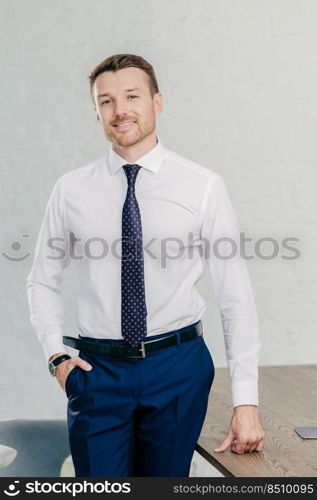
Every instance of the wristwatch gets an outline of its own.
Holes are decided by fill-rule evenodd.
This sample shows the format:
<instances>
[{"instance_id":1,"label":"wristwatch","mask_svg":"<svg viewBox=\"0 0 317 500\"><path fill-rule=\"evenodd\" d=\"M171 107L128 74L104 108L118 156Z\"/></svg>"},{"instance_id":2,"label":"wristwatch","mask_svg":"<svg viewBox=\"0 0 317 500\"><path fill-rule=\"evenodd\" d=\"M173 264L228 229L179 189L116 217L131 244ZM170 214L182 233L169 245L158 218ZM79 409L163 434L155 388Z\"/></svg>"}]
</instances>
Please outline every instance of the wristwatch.
<instances>
[{"instance_id":1,"label":"wristwatch","mask_svg":"<svg viewBox=\"0 0 317 500\"><path fill-rule=\"evenodd\" d=\"M65 360L70 359L72 357L66 354L64 355L59 356L53 360L48 362L49 371L53 377L56 376L56 368L59 364Z\"/></svg>"}]
</instances>

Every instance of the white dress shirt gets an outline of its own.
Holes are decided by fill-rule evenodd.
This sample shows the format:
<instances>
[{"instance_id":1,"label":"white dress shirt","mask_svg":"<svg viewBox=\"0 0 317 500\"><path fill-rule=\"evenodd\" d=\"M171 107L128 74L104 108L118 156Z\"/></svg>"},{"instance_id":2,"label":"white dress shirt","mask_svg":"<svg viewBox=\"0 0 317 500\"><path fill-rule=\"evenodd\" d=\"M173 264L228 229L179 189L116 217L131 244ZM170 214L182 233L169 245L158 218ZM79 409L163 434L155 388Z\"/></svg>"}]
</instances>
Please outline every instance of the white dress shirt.
<instances>
[{"instance_id":1,"label":"white dress shirt","mask_svg":"<svg viewBox=\"0 0 317 500\"><path fill-rule=\"evenodd\" d=\"M216 304L221 314L227 360L231 378L233 406L245 404L258 405L258 364L260 347L257 314L251 285L245 261L238 255L229 259L220 258L231 254L234 245L225 239L213 251L213 245L218 238L232 238L239 246L239 226L222 177L210 169L187 159L164 146L158 136L158 142L152 150L134 162L142 167L136 179L135 192L141 213L144 255L144 273L147 310L148 337L183 327L202 319L206 308L206 303L195 286L202 276L206 266L211 274ZM48 202L38 238L32 267L27 279L27 291L32 323L47 358L53 354L67 351L61 337L67 335L61 299L63 271L71 262L80 278L77 294L77 310L76 323L80 334L87 337L121 339L121 227L122 209L127 190L127 179L122 166L129 163L112 149L109 153L86 165L65 173L57 180ZM49 238L58 238L53 242L49 243Z\"/></svg>"}]
</instances>

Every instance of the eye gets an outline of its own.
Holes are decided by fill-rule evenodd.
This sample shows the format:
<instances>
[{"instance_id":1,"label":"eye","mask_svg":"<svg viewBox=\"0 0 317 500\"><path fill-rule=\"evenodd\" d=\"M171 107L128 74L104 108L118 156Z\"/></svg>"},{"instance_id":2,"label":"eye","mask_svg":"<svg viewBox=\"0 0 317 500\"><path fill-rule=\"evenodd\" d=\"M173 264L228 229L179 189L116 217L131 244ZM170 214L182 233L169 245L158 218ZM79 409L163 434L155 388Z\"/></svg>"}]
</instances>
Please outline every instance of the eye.
<instances>
[{"instance_id":1,"label":"eye","mask_svg":"<svg viewBox=\"0 0 317 500\"><path fill-rule=\"evenodd\" d=\"M108 104L110 101L110 99L106 99L108 100L101 101L101 105Z\"/></svg>"},{"instance_id":2,"label":"eye","mask_svg":"<svg viewBox=\"0 0 317 500\"><path fill-rule=\"evenodd\" d=\"M127 97L130 97L134 99L134 98L138 98L140 96L134 95L130 95Z\"/></svg>"}]
</instances>

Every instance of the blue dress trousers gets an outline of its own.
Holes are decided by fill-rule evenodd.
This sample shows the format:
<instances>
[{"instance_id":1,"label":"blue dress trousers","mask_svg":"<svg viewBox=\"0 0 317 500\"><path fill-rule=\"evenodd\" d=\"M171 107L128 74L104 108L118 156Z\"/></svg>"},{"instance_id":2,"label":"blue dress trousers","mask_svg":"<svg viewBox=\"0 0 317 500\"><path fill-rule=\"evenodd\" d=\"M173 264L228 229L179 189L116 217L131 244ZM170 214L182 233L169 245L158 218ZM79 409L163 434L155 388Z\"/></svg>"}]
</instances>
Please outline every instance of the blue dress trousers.
<instances>
[{"instance_id":1,"label":"blue dress trousers","mask_svg":"<svg viewBox=\"0 0 317 500\"><path fill-rule=\"evenodd\" d=\"M126 358L107 355L89 354L79 351L79 356L92 365L92 370L86 371L77 366L71 370L66 380L65 390L68 398L67 417L69 440L76 477L189 477L190 465L206 414L209 394L214 377L214 366L212 357L202 335L192 340L147 354L146 358ZM88 337L91 342L123 342L123 340L103 339L93 339ZM151 340L172 334L168 333L151 336ZM176 331L178 340L182 329ZM80 336L84 341L88 338Z\"/></svg>"}]
</instances>

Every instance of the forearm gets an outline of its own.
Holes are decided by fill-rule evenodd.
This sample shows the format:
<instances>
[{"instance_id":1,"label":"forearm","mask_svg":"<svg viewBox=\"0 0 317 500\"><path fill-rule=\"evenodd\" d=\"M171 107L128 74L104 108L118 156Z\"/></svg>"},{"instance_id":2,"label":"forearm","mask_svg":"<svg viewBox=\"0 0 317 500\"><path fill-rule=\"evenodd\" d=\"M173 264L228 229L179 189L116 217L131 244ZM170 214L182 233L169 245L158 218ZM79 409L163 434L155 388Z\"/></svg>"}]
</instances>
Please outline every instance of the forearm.
<instances>
[{"instance_id":1,"label":"forearm","mask_svg":"<svg viewBox=\"0 0 317 500\"><path fill-rule=\"evenodd\" d=\"M245 405L252 405L256 406L259 404L258 389L258 370L260 347L258 322L253 299L249 298L247 304L241 304L240 311L240 315L237 310L235 314L231 313L225 319L222 313L222 319L223 331L225 340L226 354L231 382L233 408L234 407Z\"/></svg>"},{"instance_id":2,"label":"forearm","mask_svg":"<svg viewBox=\"0 0 317 500\"><path fill-rule=\"evenodd\" d=\"M65 347L62 339L65 329L65 323L64 314L61 301L61 295L59 291L43 284L28 280L27 285L27 294L29 305L31 323L42 346L44 353L46 359L55 354L61 352L65 352Z\"/></svg>"},{"instance_id":3,"label":"forearm","mask_svg":"<svg viewBox=\"0 0 317 500\"><path fill-rule=\"evenodd\" d=\"M260 348L258 318L251 284L245 262L237 257L227 263L210 261L209 265L215 287L215 301L220 313L224 337L226 355L231 381L233 407L244 405L258 405L258 368Z\"/></svg>"}]
</instances>

